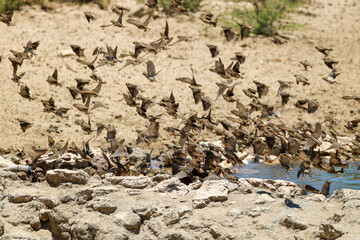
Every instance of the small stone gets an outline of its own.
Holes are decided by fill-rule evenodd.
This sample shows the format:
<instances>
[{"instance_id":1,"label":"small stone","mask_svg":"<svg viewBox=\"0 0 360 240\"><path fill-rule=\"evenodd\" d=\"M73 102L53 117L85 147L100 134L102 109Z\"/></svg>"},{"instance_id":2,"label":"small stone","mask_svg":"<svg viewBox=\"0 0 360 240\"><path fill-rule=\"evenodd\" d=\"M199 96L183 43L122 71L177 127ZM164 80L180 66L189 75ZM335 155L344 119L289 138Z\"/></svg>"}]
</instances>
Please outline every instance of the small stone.
<instances>
[{"instance_id":1,"label":"small stone","mask_svg":"<svg viewBox=\"0 0 360 240\"><path fill-rule=\"evenodd\" d=\"M21 194L15 193L13 194L9 194L8 196L9 202L16 203L24 203L32 201L36 197L35 195L27 194Z\"/></svg>"},{"instance_id":2,"label":"small stone","mask_svg":"<svg viewBox=\"0 0 360 240\"><path fill-rule=\"evenodd\" d=\"M325 202L327 198L322 194L318 194L312 193L310 194L309 194L303 197L305 198L302 198L306 201L313 202Z\"/></svg>"},{"instance_id":3,"label":"small stone","mask_svg":"<svg viewBox=\"0 0 360 240\"><path fill-rule=\"evenodd\" d=\"M135 214L139 215L142 220L149 219L152 213L151 209L148 206L144 205L138 205L133 207L132 206L132 210Z\"/></svg>"},{"instance_id":4,"label":"small stone","mask_svg":"<svg viewBox=\"0 0 360 240\"><path fill-rule=\"evenodd\" d=\"M158 174L152 177L152 181L158 182L162 182L163 181L171 178L171 175L167 174Z\"/></svg>"},{"instance_id":5,"label":"small stone","mask_svg":"<svg viewBox=\"0 0 360 240\"><path fill-rule=\"evenodd\" d=\"M238 187L239 185L238 189L241 193L248 194L253 192L253 188L251 184L246 180L244 178L240 178L239 180L238 178Z\"/></svg>"},{"instance_id":6,"label":"small stone","mask_svg":"<svg viewBox=\"0 0 360 240\"><path fill-rule=\"evenodd\" d=\"M234 217L232 218L234 219L238 219L241 214L241 213L240 209L236 208L232 208L228 210L226 214L226 216Z\"/></svg>"},{"instance_id":7,"label":"small stone","mask_svg":"<svg viewBox=\"0 0 360 240\"><path fill-rule=\"evenodd\" d=\"M78 170L58 169L53 169L55 170L51 170L47 171L46 175L46 179L48 183L52 185L57 186L63 183L83 184L87 184L86 183L89 178L89 175L83 171L82 170Z\"/></svg>"},{"instance_id":8,"label":"small stone","mask_svg":"<svg viewBox=\"0 0 360 240\"><path fill-rule=\"evenodd\" d=\"M0 220L0 237L3 236L4 232L4 224L2 220Z\"/></svg>"},{"instance_id":9,"label":"small stone","mask_svg":"<svg viewBox=\"0 0 360 240\"><path fill-rule=\"evenodd\" d=\"M275 199L270 196L266 194L262 194L256 199L258 200L255 200L254 204L261 204L270 203L275 201Z\"/></svg>"},{"instance_id":10,"label":"small stone","mask_svg":"<svg viewBox=\"0 0 360 240\"><path fill-rule=\"evenodd\" d=\"M185 184L181 183L181 181L177 178L170 178L172 179L168 179L161 182L156 186L152 189L154 190L152 191L159 192L163 193L168 191L172 188L176 186L176 187L180 189L185 187Z\"/></svg>"},{"instance_id":11,"label":"small stone","mask_svg":"<svg viewBox=\"0 0 360 240\"><path fill-rule=\"evenodd\" d=\"M51 210L47 209L41 209L39 212L39 217L40 221L44 221L42 222L48 221L51 213Z\"/></svg>"},{"instance_id":12,"label":"small stone","mask_svg":"<svg viewBox=\"0 0 360 240\"><path fill-rule=\"evenodd\" d=\"M181 205L183 206L179 206L178 209L178 213L180 217L184 216L185 214L189 213L191 214L193 210L189 207L185 205Z\"/></svg>"},{"instance_id":13,"label":"small stone","mask_svg":"<svg viewBox=\"0 0 360 240\"><path fill-rule=\"evenodd\" d=\"M146 176L141 177L133 176L120 176L118 177L108 177L107 180L112 183L110 184L117 185L121 185L126 188L137 189L142 189L147 187L151 182L151 178L150 178Z\"/></svg>"},{"instance_id":14,"label":"small stone","mask_svg":"<svg viewBox=\"0 0 360 240\"><path fill-rule=\"evenodd\" d=\"M30 226L34 229L33 230L37 231L41 229L41 223L39 219L34 219L30 222Z\"/></svg>"},{"instance_id":15,"label":"small stone","mask_svg":"<svg viewBox=\"0 0 360 240\"><path fill-rule=\"evenodd\" d=\"M282 218L280 222L280 224L288 228L304 230L308 228L307 224L301 221L296 219L291 216L287 216L283 218Z\"/></svg>"},{"instance_id":16,"label":"small stone","mask_svg":"<svg viewBox=\"0 0 360 240\"><path fill-rule=\"evenodd\" d=\"M115 223L121 225L122 225L128 230L137 233L139 230L141 222L141 218L136 214L132 212L119 212L119 213L115 215Z\"/></svg>"},{"instance_id":17,"label":"small stone","mask_svg":"<svg viewBox=\"0 0 360 240\"><path fill-rule=\"evenodd\" d=\"M151 219L148 223L147 225L150 230L155 236L159 236L160 233L164 230L165 226L157 219Z\"/></svg>"},{"instance_id":18,"label":"small stone","mask_svg":"<svg viewBox=\"0 0 360 240\"><path fill-rule=\"evenodd\" d=\"M207 206L207 204L211 201L224 201L228 199L228 189L226 186L226 180L221 180L219 181L215 180L211 180L209 181L205 181L200 189L197 190L194 197L193 198L193 207L196 208L201 208Z\"/></svg>"},{"instance_id":19,"label":"small stone","mask_svg":"<svg viewBox=\"0 0 360 240\"><path fill-rule=\"evenodd\" d=\"M93 201L87 204L87 207L89 207L96 211L100 212L101 213L109 215L110 214L116 211L117 208L118 207L109 200L105 199L94 199Z\"/></svg>"},{"instance_id":20,"label":"small stone","mask_svg":"<svg viewBox=\"0 0 360 240\"><path fill-rule=\"evenodd\" d=\"M322 239L328 240L332 240L336 239L340 237L344 234L343 232L339 230L334 228L334 226L329 223L322 223L319 229L319 231L316 236Z\"/></svg>"},{"instance_id":21,"label":"small stone","mask_svg":"<svg viewBox=\"0 0 360 240\"><path fill-rule=\"evenodd\" d=\"M51 209L57 206L58 204L59 206L59 201L57 199L53 199L48 197L39 197L37 200L42 203L47 207Z\"/></svg>"},{"instance_id":22,"label":"small stone","mask_svg":"<svg viewBox=\"0 0 360 240\"><path fill-rule=\"evenodd\" d=\"M169 210L171 211L166 212L164 215L165 224L167 225L171 225L177 223L178 221L179 223L180 217L177 211L173 210Z\"/></svg>"}]
</instances>

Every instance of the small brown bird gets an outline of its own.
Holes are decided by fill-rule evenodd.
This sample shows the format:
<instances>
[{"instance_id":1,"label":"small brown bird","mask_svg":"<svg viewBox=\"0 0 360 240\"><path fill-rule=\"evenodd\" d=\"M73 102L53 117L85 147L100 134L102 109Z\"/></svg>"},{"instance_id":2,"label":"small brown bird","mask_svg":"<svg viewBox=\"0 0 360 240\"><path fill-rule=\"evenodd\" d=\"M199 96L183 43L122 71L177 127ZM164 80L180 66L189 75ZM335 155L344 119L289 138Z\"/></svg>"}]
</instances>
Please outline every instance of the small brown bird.
<instances>
[{"instance_id":1,"label":"small brown bird","mask_svg":"<svg viewBox=\"0 0 360 240\"><path fill-rule=\"evenodd\" d=\"M55 111L55 102L53 98L52 97L48 100L41 100L42 104L43 103L45 113L46 112L51 112Z\"/></svg>"},{"instance_id":2,"label":"small brown bird","mask_svg":"<svg viewBox=\"0 0 360 240\"><path fill-rule=\"evenodd\" d=\"M314 47L320 52L326 56L328 56L329 52L333 51L333 49L332 48L328 48L316 46Z\"/></svg>"},{"instance_id":3,"label":"small brown bird","mask_svg":"<svg viewBox=\"0 0 360 240\"><path fill-rule=\"evenodd\" d=\"M138 86L134 84L128 83L126 83L126 85L132 98L136 98L136 97L140 92L144 92L145 91Z\"/></svg>"},{"instance_id":4,"label":"small brown bird","mask_svg":"<svg viewBox=\"0 0 360 240\"><path fill-rule=\"evenodd\" d=\"M295 73L294 77L296 78L296 84L299 85L297 84L302 83L303 86L310 85L310 84L309 80L305 77L301 75L296 75Z\"/></svg>"},{"instance_id":5,"label":"small brown bird","mask_svg":"<svg viewBox=\"0 0 360 240\"><path fill-rule=\"evenodd\" d=\"M158 10L158 1L156 0L146 0L148 1L144 4L150 8L156 8L154 9Z\"/></svg>"},{"instance_id":6,"label":"small brown bird","mask_svg":"<svg viewBox=\"0 0 360 240\"><path fill-rule=\"evenodd\" d=\"M151 82L152 82L156 81L155 76L162 70L160 70L157 72L156 72L154 63L150 60L148 60L147 63L147 72L144 72L143 75Z\"/></svg>"},{"instance_id":7,"label":"small brown bird","mask_svg":"<svg viewBox=\"0 0 360 240\"><path fill-rule=\"evenodd\" d=\"M84 50L85 52L85 48L80 47L79 45L71 44L70 46L75 54L79 57L85 57Z\"/></svg>"},{"instance_id":8,"label":"small brown bird","mask_svg":"<svg viewBox=\"0 0 360 240\"><path fill-rule=\"evenodd\" d=\"M208 97L202 96L201 97L202 104L203 106L203 110L206 111L211 107L213 103L211 101Z\"/></svg>"},{"instance_id":9,"label":"small brown bird","mask_svg":"<svg viewBox=\"0 0 360 240\"><path fill-rule=\"evenodd\" d=\"M149 14L149 17L142 23L139 21L135 19L127 19L126 21L130 24L134 25L135 26L139 29L145 30L144 31L144 32L148 30L148 25L152 16L153 15Z\"/></svg>"},{"instance_id":10,"label":"small brown bird","mask_svg":"<svg viewBox=\"0 0 360 240\"><path fill-rule=\"evenodd\" d=\"M285 154L283 153L279 155L279 160L282 167L285 168L286 171L289 175L288 171L293 169L290 166L290 158L288 154Z\"/></svg>"},{"instance_id":11,"label":"small brown bird","mask_svg":"<svg viewBox=\"0 0 360 240\"><path fill-rule=\"evenodd\" d=\"M334 66L338 64L339 62L340 61L336 61L327 56L323 58L323 60L326 66L330 68L330 69L334 69Z\"/></svg>"},{"instance_id":12,"label":"small brown bird","mask_svg":"<svg viewBox=\"0 0 360 240\"><path fill-rule=\"evenodd\" d=\"M236 60L241 64L243 64L244 63L246 58L244 54L240 52L235 52L235 58L231 58L231 60Z\"/></svg>"},{"instance_id":13,"label":"small brown bird","mask_svg":"<svg viewBox=\"0 0 360 240\"><path fill-rule=\"evenodd\" d=\"M24 132L29 128L33 125L29 122L25 120L21 119L17 119L23 132Z\"/></svg>"},{"instance_id":14,"label":"small brown bird","mask_svg":"<svg viewBox=\"0 0 360 240\"><path fill-rule=\"evenodd\" d=\"M84 12L84 14L86 18L86 19L88 22L89 24L91 21L95 21L96 19L96 18L93 13L89 12Z\"/></svg>"},{"instance_id":15,"label":"small brown bird","mask_svg":"<svg viewBox=\"0 0 360 240\"><path fill-rule=\"evenodd\" d=\"M241 40L248 34L251 29L251 27L250 26L243 23L238 23L238 24L240 28L240 36Z\"/></svg>"},{"instance_id":16,"label":"small brown bird","mask_svg":"<svg viewBox=\"0 0 360 240\"><path fill-rule=\"evenodd\" d=\"M20 86L20 90L19 94L23 97L27 99L32 100L32 97L31 99L29 89L27 85L22 85Z\"/></svg>"},{"instance_id":17,"label":"small brown bird","mask_svg":"<svg viewBox=\"0 0 360 240\"><path fill-rule=\"evenodd\" d=\"M285 88L286 89L291 88L293 83L293 82L278 80L279 86L276 96L279 96Z\"/></svg>"},{"instance_id":18,"label":"small brown bird","mask_svg":"<svg viewBox=\"0 0 360 240\"><path fill-rule=\"evenodd\" d=\"M192 39L191 35L190 37L188 36L177 36L178 40L175 42L169 45L170 46L176 45L175 44L183 41L186 42L190 42Z\"/></svg>"},{"instance_id":19,"label":"small brown bird","mask_svg":"<svg viewBox=\"0 0 360 240\"><path fill-rule=\"evenodd\" d=\"M10 10L12 11L0 11L0 21L4 23L9 26L11 23L14 12L15 11Z\"/></svg>"},{"instance_id":20,"label":"small brown bird","mask_svg":"<svg viewBox=\"0 0 360 240\"><path fill-rule=\"evenodd\" d=\"M191 85L189 87L192 91L195 103L196 104L197 104L202 100L203 92L202 94L201 90L199 86L195 86Z\"/></svg>"},{"instance_id":21,"label":"small brown bird","mask_svg":"<svg viewBox=\"0 0 360 240\"><path fill-rule=\"evenodd\" d=\"M23 46L25 54L26 53L28 53L29 52L33 54L33 51L37 50L38 47L40 43L40 41L32 42L33 41L28 41L26 45L27 46Z\"/></svg>"},{"instance_id":22,"label":"small brown bird","mask_svg":"<svg viewBox=\"0 0 360 240\"><path fill-rule=\"evenodd\" d=\"M223 27L223 31L228 42L229 41L230 41L234 38L235 34L232 28L228 27L224 27L223 25L222 29Z\"/></svg>"},{"instance_id":23,"label":"small brown bird","mask_svg":"<svg viewBox=\"0 0 360 240\"><path fill-rule=\"evenodd\" d=\"M306 99L306 100L308 104L307 112L310 114L316 112L320 105L318 104L320 103L312 100Z\"/></svg>"},{"instance_id":24,"label":"small brown bird","mask_svg":"<svg viewBox=\"0 0 360 240\"><path fill-rule=\"evenodd\" d=\"M214 26L212 27L216 27L217 26L217 22L218 18L216 18L218 17L214 18L214 14L213 14L209 12L205 13L202 17L201 15L200 19L201 20L205 23Z\"/></svg>"},{"instance_id":25,"label":"small brown bird","mask_svg":"<svg viewBox=\"0 0 360 240\"><path fill-rule=\"evenodd\" d=\"M122 22L123 14L123 10L122 10L119 15L119 18L115 21L116 20L111 20L111 23L113 24L105 25L101 25L101 27L105 27L114 26L119 28L123 28L125 27Z\"/></svg>"},{"instance_id":26,"label":"small brown bird","mask_svg":"<svg viewBox=\"0 0 360 240\"><path fill-rule=\"evenodd\" d=\"M194 77L194 71L192 67L190 65L192 73L192 78L185 77L177 78L175 79L182 82L187 83L193 86L198 86L198 87L202 85L197 84L197 83Z\"/></svg>"},{"instance_id":27,"label":"small brown bird","mask_svg":"<svg viewBox=\"0 0 360 240\"><path fill-rule=\"evenodd\" d=\"M302 61L300 61L300 64L305 68L303 69L308 70L308 67L311 67L312 69L312 65L306 60Z\"/></svg>"},{"instance_id":28,"label":"small brown bird","mask_svg":"<svg viewBox=\"0 0 360 240\"><path fill-rule=\"evenodd\" d=\"M212 57L216 57L219 53L219 50L217 46L215 45L207 45L207 46L209 49Z\"/></svg>"},{"instance_id":29,"label":"small brown bird","mask_svg":"<svg viewBox=\"0 0 360 240\"><path fill-rule=\"evenodd\" d=\"M255 84L257 88L257 91L260 99L262 96L266 96L268 94L269 90L269 86L266 85L257 81L253 81L254 85Z\"/></svg>"},{"instance_id":30,"label":"small brown bird","mask_svg":"<svg viewBox=\"0 0 360 240\"><path fill-rule=\"evenodd\" d=\"M282 45L288 42L287 41L287 40L282 38L278 36L275 36L269 39L275 44L278 45Z\"/></svg>"},{"instance_id":31,"label":"small brown bird","mask_svg":"<svg viewBox=\"0 0 360 240\"><path fill-rule=\"evenodd\" d=\"M170 7L175 9L179 11L182 10L182 11L186 9L181 6L182 2L182 0L171 0L171 2Z\"/></svg>"},{"instance_id":32,"label":"small brown bird","mask_svg":"<svg viewBox=\"0 0 360 240\"><path fill-rule=\"evenodd\" d=\"M47 78L47 82L54 85L60 85L58 81L58 73L57 69L55 69L53 74Z\"/></svg>"},{"instance_id":33,"label":"small brown bird","mask_svg":"<svg viewBox=\"0 0 360 240\"><path fill-rule=\"evenodd\" d=\"M326 181L322 188L321 193L326 196L328 196L330 192L330 186L331 182L327 181Z\"/></svg>"},{"instance_id":34,"label":"small brown bird","mask_svg":"<svg viewBox=\"0 0 360 240\"><path fill-rule=\"evenodd\" d=\"M282 92L280 94L282 102L281 100L281 104L283 105L286 105L288 102L290 98L295 98L295 96L288 93Z\"/></svg>"},{"instance_id":35,"label":"small brown bird","mask_svg":"<svg viewBox=\"0 0 360 240\"><path fill-rule=\"evenodd\" d=\"M130 94L127 94L123 93L123 98L124 96L125 101L127 104L128 105L131 107L137 107L137 104L133 98L132 98Z\"/></svg>"},{"instance_id":36,"label":"small brown bird","mask_svg":"<svg viewBox=\"0 0 360 240\"><path fill-rule=\"evenodd\" d=\"M216 73L222 77L225 78L229 78L229 77L226 73L225 67L220 57L218 61L217 59L215 62L215 68L213 69L208 69L211 71Z\"/></svg>"}]
</instances>

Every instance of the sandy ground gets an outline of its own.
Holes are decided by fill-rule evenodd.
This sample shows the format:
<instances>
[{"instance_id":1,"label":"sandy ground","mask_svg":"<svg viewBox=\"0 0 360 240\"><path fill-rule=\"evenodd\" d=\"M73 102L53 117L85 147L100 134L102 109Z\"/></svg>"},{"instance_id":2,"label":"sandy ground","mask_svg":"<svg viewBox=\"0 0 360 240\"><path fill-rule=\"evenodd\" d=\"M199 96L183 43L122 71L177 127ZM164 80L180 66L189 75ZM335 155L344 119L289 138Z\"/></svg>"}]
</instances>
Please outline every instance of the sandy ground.
<instances>
[{"instance_id":1,"label":"sandy ground","mask_svg":"<svg viewBox=\"0 0 360 240\"><path fill-rule=\"evenodd\" d=\"M134 108L127 106L123 100L122 94L127 91L125 82L136 83L146 91L142 94L158 102L172 91L176 99L180 104L179 113L187 116L197 112L199 116L206 114L200 104L195 106L191 91L186 84L175 80L176 77L191 77L190 65L194 66L196 79L202 86L202 90L209 98L214 99L218 89L215 83L221 80L219 76L209 71L214 65L215 59L211 58L206 44L216 44L220 49L220 55L225 65L229 64L235 52L241 51L247 56L246 61L241 67L244 77L242 83L235 88L235 96L245 104L250 101L241 90L253 86L253 79L270 85L270 94L264 98L263 102L273 104L277 109L284 110L282 121L292 125L298 116L312 123L323 120L325 116L331 116L343 121L338 125L341 132L346 120L358 118L357 102L340 99L344 95L360 95L358 83L360 57L360 27L359 2L355 0L344 1L328 0L316 0L300 9L316 16L293 14L293 21L307 25L292 32L283 32L291 38L286 45L275 45L269 39L261 37L250 37L243 40L226 42L220 27L210 29L198 19L200 13L188 16L184 15L168 18L171 36L184 35L195 37L192 43L183 42L155 55L151 54L144 57L153 61L157 69L163 69L158 76L158 82L151 83L141 74L146 68L146 63L119 71L124 62L112 67L105 66L95 71L106 82L96 100L101 101L108 105L110 109L98 108L90 113L93 130L98 122L114 125L118 132L118 139L125 138L127 143L134 142L137 136L136 130L146 130L148 121L138 116ZM74 121L79 118L87 120L87 116L71 106L75 103L81 103L72 99L66 87L76 85L75 78L89 78L91 71L76 61L76 56L60 57L59 54L70 50L69 44L78 44L86 49L85 54L89 57L96 46L118 46L118 53L127 53L133 50L133 41L149 42L158 39L165 25L165 19L159 18L151 21L147 33L125 23L126 28L120 29L113 27L102 29L100 25L107 24L117 16L109 10L99 10L95 5L55 5L55 10L47 12L40 10L37 6L25 7L13 16L13 26L0 25L0 54L4 57L1 63L0 108L0 147L6 149L10 147L28 147L35 144L45 146L49 134L57 141L64 140L79 142L88 139L95 134L87 135ZM294 74L302 74L310 79L311 85L304 87L295 85L289 92L296 95L297 99L308 98L319 101L321 108L313 114L304 113L292 105L297 100L291 100L289 105L282 107L279 98L275 97L278 86L277 80L295 81ZM40 39L40 46L31 61L25 61L19 72L27 72L21 81L28 85L35 100L29 101L19 95L19 85L11 81L12 68L8 58L11 54L10 49L21 51L28 40L36 41ZM341 72L337 79L341 85L330 85L321 79L331 72L323 63L321 54L314 47L318 45L334 48L331 56L340 61L338 68ZM159 105L149 109L150 114L164 113L160 120L161 138L168 141L169 135L161 128L179 125L181 119L173 119ZM62 119L52 114L43 112L42 100L48 99L54 97L56 107L70 107L69 119ZM213 107L213 119L218 120L228 116L235 106L220 98ZM225 7L231 8L234 3L219 1L205 1L203 9L218 12ZM59 72L59 81L63 86L51 86L45 81L56 67ZM34 125L24 133L20 129L17 118L24 118ZM99 18L90 24L86 22L83 12L91 10ZM298 62L307 59L314 67L306 72ZM112 2L131 8L136 4L134 0ZM60 134L46 132L51 124L59 127ZM102 135L93 145L102 145L105 141Z\"/></svg>"}]
</instances>

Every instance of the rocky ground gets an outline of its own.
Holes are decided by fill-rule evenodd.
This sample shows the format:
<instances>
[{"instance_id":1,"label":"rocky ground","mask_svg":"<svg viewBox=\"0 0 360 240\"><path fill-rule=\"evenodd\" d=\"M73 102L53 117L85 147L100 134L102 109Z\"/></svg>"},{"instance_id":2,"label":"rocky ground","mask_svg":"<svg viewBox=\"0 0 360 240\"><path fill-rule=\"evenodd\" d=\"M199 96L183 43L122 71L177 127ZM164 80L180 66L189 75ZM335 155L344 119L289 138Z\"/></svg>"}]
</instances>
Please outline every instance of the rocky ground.
<instances>
[{"instance_id":1,"label":"rocky ground","mask_svg":"<svg viewBox=\"0 0 360 240\"><path fill-rule=\"evenodd\" d=\"M178 179L166 174L140 177L115 177L109 174L102 178L96 175L92 177L82 170L57 169L48 171L44 183L30 183L26 178L26 173L14 173L0 167L0 239L154 239L327 239L357 239L360 233L360 191L345 189L335 191L329 199L320 194L303 195L302 190L296 184L282 180L242 179L235 183L226 180L197 182L187 185L182 184Z\"/></svg>"}]
</instances>

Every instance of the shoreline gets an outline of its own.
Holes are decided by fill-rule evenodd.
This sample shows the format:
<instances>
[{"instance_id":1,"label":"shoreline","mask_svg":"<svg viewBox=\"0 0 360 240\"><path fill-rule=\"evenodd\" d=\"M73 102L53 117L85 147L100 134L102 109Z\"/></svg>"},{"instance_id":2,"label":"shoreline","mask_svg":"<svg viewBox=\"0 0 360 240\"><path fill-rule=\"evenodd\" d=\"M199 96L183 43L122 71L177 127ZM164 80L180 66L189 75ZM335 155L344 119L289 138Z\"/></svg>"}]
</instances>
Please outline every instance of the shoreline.
<instances>
[{"instance_id":1,"label":"shoreline","mask_svg":"<svg viewBox=\"0 0 360 240\"><path fill-rule=\"evenodd\" d=\"M295 183L282 180L268 180L252 178L239 180L237 184L225 180L212 180L184 185L177 179L163 173L152 177L124 177L106 176L103 180L98 176L91 177L82 170L73 170L58 169L49 171L44 182L37 183L21 180L25 176L21 173L15 173L0 169L1 182L0 187L0 235L1 239L74 239L260 239L315 239L320 236L324 239L355 239L360 232L356 226L360 224L360 191L348 189L336 190L330 198L317 194L302 195L301 190ZM11 231L16 226L17 231Z\"/></svg>"}]
</instances>

